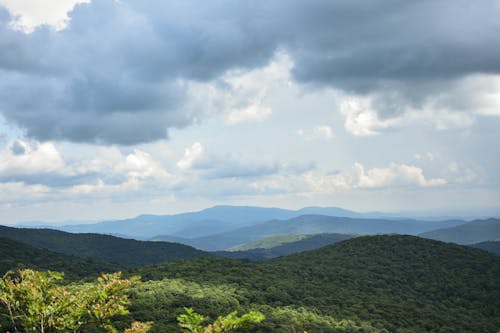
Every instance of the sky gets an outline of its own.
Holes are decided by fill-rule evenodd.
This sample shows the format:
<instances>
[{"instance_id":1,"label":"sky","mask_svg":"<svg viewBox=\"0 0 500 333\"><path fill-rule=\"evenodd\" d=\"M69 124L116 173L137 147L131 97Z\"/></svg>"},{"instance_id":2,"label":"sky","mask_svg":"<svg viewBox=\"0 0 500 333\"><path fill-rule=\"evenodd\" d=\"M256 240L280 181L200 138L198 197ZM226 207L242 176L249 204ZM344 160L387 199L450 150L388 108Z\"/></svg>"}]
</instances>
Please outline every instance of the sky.
<instances>
[{"instance_id":1,"label":"sky","mask_svg":"<svg viewBox=\"0 0 500 333\"><path fill-rule=\"evenodd\" d=\"M307 206L337 206L358 211L377 211L500 215L500 0L373 0L259 0L251 1L215 0L200 1L186 0L0 0L0 220L3 225L26 221L88 221L130 217L140 214L168 214L200 209L219 204L295 208Z\"/></svg>"}]
</instances>

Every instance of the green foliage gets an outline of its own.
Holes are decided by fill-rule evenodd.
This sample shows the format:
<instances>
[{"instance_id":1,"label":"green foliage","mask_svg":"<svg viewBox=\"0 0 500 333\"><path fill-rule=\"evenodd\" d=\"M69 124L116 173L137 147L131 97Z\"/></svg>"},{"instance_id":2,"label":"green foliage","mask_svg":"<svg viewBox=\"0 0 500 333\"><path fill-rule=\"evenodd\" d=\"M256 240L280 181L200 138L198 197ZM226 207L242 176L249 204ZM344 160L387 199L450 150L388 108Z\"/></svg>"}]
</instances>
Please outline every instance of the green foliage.
<instances>
[{"instance_id":1,"label":"green foliage","mask_svg":"<svg viewBox=\"0 0 500 333\"><path fill-rule=\"evenodd\" d=\"M239 245L228 249L228 251L244 251L254 249L269 249L283 244L288 243L299 241L305 238L311 237L311 235L278 235L272 236L262 238L258 240Z\"/></svg>"},{"instance_id":2,"label":"green foliage","mask_svg":"<svg viewBox=\"0 0 500 333\"><path fill-rule=\"evenodd\" d=\"M16 332L20 331L29 333L60 332L81 332L87 329L97 329L111 333L118 332L112 321L115 316L128 314L127 306L129 302L125 291L138 282L137 278L129 280L121 279L121 273L104 275L98 278L96 282L73 285L60 285L64 274L53 272L40 272L26 269L17 272L9 271L0 281L0 302L2 306L1 313L8 317L12 330ZM146 332L149 328L149 324L135 323L129 332Z\"/></svg>"},{"instance_id":3,"label":"green foliage","mask_svg":"<svg viewBox=\"0 0 500 333\"><path fill-rule=\"evenodd\" d=\"M208 318L202 315L195 313L192 308L185 308L185 313L178 316L177 320L182 333L203 333L205 329L203 325L207 320Z\"/></svg>"},{"instance_id":4,"label":"green foliage","mask_svg":"<svg viewBox=\"0 0 500 333\"><path fill-rule=\"evenodd\" d=\"M358 321L348 320L337 320L330 316L322 315L315 309L297 308L291 306L283 307L275 307L253 303L251 297L253 292L236 285L197 283L179 279L165 279L160 281L148 281L130 291L130 296L132 303L130 309L134 320L155 321L151 331L153 333L174 332L176 327L175 322L175 317L186 314L178 312L180 306L195 307L201 311L200 317L196 322L202 322L208 318L216 319L220 313L226 313L236 310L243 312L257 310L266 315L266 320L252 328L252 332L301 332L305 330L309 332L334 332L360 332L379 332L369 324ZM341 325L348 323L351 330L340 330ZM272 288L268 292L274 292Z\"/></svg>"},{"instance_id":5,"label":"green foliage","mask_svg":"<svg viewBox=\"0 0 500 333\"><path fill-rule=\"evenodd\" d=\"M220 316L211 324L204 326L204 324L208 319L208 318L194 312L194 310L190 308L185 308L185 313L178 316L177 320L182 333L228 333L233 332L239 329L250 328L252 324L261 323L266 317L261 313L256 311L252 311L239 317L236 310L225 316Z\"/></svg>"},{"instance_id":6,"label":"green foliage","mask_svg":"<svg viewBox=\"0 0 500 333\"><path fill-rule=\"evenodd\" d=\"M324 318L337 322L341 319L349 320L362 327L366 323L378 330L409 332L495 332L500 326L500 257L476 249L409 236L395 236L382 236L359 237L317 250L257 263L215 258L205 258L143 268L135 272L141 275L144 280L160 280L166 278L174 278L186 281L186 289L179 298L172 294L167 303L178 306L195 306L200 314L212 316L218 307L227 311L234 309L244 312L255 309L261 311L267 318L258 328L258 332L287 332L286 322L280 320L272 321L278 314L274 309L306 309L322 318L304 326L310 332L318 331L331 332L336 326ZM224 285L224 295L221 291L213 292L232 300L231 305L224 305L210 300L218 298L206 292L202 299L193 298L199 288L206 290ZM141 293L135 295L141 304L154 300L157 307L162 308L162 299ZM154 320L156 325L166 325L171 322L171 318L162 318L152 310L146 320ZM198 307L197 301L204 305Z\"/></svg>"},{"instance_id":7,"label":"green foliage","mask_svg":"<svg viewBox=\"0 0 500 333\"><path fill-rule=\"evenodd\" d=\"M266 313L268 313L266 326L272 331L293 332L324 332L347 333L379 333L388 332L384 329L378 329L372 326L368 323L359 323L352 320L337 320L329 316L322 315L315 311L304 308L295 308L287 306L278 308L264 307Z\"/></svg>"},{"instance_id":8,"label":"green foliage","mask_svg":"<svg viewBox=\"0 0 500 333\"><path fill-rule=\"evenodd\" d=\"M243 298L242 292L238 286L221 284L201 284L179 279L165 279L160 281L148 281L130 290L129 295L131 302L130 309L132 317L129 320L152 321L154 322L151 332L153 333L174 332L177 328L176 317L181 314L183 307L195 307L202 310L203 315L211 318L215 318L222 313L227 313L236 310L241 310L240 305Z\"/></svg>"}]
</instances>

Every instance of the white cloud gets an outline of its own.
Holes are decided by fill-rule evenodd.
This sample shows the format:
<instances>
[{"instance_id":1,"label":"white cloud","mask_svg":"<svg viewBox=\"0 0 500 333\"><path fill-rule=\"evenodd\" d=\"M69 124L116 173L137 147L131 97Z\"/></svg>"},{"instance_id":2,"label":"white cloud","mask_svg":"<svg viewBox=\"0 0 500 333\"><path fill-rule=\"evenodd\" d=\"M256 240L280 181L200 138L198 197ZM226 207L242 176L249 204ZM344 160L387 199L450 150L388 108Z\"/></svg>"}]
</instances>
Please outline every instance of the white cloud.
<instances>
[{"instance_id":1,"label":"white cloud","mask_svg":"<svg viewBox=\"0 0 500 333\"><path fill-rule=\"evenodd\" d=\"M326 195L353 190L410 187L431 187L444 185L448 183L446 179L442 178L426 178L422 169L412 165L391 163L388 167L366 169L361 163L355 163L351 169L338 173L325 175L312 171L296 175L289 175L279 174L254 181L248 185L258 193L279 193L288 194L293 193L304 196L311 196Z\"/></svg>"},{"instance_id":2,"label":"white cloud","mask_svg":"<svg viewBox=\"0 0 500 333\"><path fill-rule=\"evenodd\" d=\"M364 166L359 163L355 163L350 171L343 172L338 174L324 176L320 176L309 174L306 178L314 191L331 193L344 190L357 189L385 188L411 186L427 187L443 185L448 182L442 178L436 178L428 179L425 177L422 169L418 167L410 165L391 163L389 166L381 168L374 168L366 170Z\"/></svg>"},{"instance_id":3,"label":"white cloud","mask_svg":"<svg viewBox=\"0 0 500 333\"><path fill-rule=\"evenodd\" d=\"M346 130L350 133L356 136L370 136L379 134L379 128L387 127L380 122L376 113L370 106L369 99L365 97L360 97L356 98L352 97L348 97L341 101L340 106L340 110L346 119L344 125Z\"/></svg>"},{"instance_id":4,"label":"white cloud","mask_svg":"<svg viewBox=\"0 0 500 333\"><path fill-rule=\"evenodd\" d=\"M271 116L273 110L269 107L264 105L266 98L270 91L277 87L291 84L290 71L293 65L291 60L287 54L283 52L279 52L271 62L265 67L246 72L236 71L230 72L221 79L230 86L231 100L228 104L242 104L251 103L241 108L230 108L227 112L226 120L228 124L233 124L244 121L262 121Z\"/></svg>"},{"instance_id":5,"label":"white cloud","mask_svg":"<svg viewBox=\"0 0 500 333\"><path fill-rule=\"evenodd\" d=\"M334 136L333 131L331 127L327 125L318 125L316 126L315 126L310 130L299 129L297 132L299 136L300 136L305 139L304 140L308 141L317 140L329 140L333 138Z\"/></svg>"},{"instance_id":6,"label":"white cloud","mask_svg":"<svg viewBox=\"0 0 500 333\"><path fill-rule=\"evenodd\" d=\"M24 202L28 200L33 199L41 198L45 197L53 191L47 186L37 184L35 185L28 185L21 182L7 182L5 183L0 183L0 201L5 202Z\"/></svg>"},{"instance_id":7,"label":"white cloud","mask_svg":"<svg viewBox=\"0 0 500 333\"><path fill-rule=\"evenodd\" d=\"M355 163L351 170L331 175L320 175L310 172L302 176L313 193L332 193L356 189L387 188L412 186L423 187L427 187L443 185L447 183L446 179L438 178L426 179L421 168L409 165L391 163L388 167L380 168L374 168L366 170L364 166L359 163Z\"/></svg>"},{"instance_id":8,"label":"white cloud","mask_svg":"<svg viewBox=\"0 0 500 333\"><path fill-rule=\"evenodd\" d=\"M266 102L268 97L272 92L285 86L291 85L290 71L293 65L291 60L287 54L279 51L278 54L265 66L248 71L240 70L233 70L226 73L214 82L202 85L198 84L191 84L194 88L194 94L204 106L206 108L207 104L214 110L211 112L216 114L222 111L222 116L226 124L231 125L248 122L261 122L271 117L273 110ZM201 90L206 92L201 96L197 96Z\"/></svg>"},{"instance_id":9,"label":"white cloud","mask_svg":"<svg viewBox=\"0 0 500 333\"><path fill-rule=\"evenodd\" d=\"M190 147L185 149L184 155L177 163L177 167L183 170L186 170L191 168L194 164L197 161L201 158L204 152L204 149L201 143L197 142L196 142Z\"/></svg>"},{"instance_id":10,"label":"white cloud","mask_svg":"<svg viewBox=\"0 0 500 333\"><path fill-rule=\"evenodd\" d=\"M376 188L392 186L401 186L414 185L424 187L443 185L447 183L446 179L438 178L426 179L421 168L411 165L391 163L388 167L382 168L373 168L365 171L364 166L359 163L355 163L352 170L355 176L353 186L359 188Z\"/></svg>"},{"instance_id":11,"label":"white cloud","mask_svg":"<svg viewBox=\"0 0 500 333\"><path fill-rule=\"evenodd\" d=\"M431 126L437 130L443 130L468 128L474 124L477 117L492 116L500 116L500 75L491 75L478 74L465 77L452 83L445 89L436 87L438 91L428 92L421 102L417 104L403 96L397 95L391 96L390 92L391 88L387 88L389 92L381 90L367 95L352 95L340 93L339 108L345 120L344 126L347 131L356 136L371 136L380 134L384 129L420 126Z\"/></svg>"},{"instance_id":12,"label":"white cloud","mask_svg":"<svg viewBox=\"0 0 500 333\"><path fill-rule=\"evenodd\" d=\"M135 149L125 156L117 147L99 147L94 150L95 157L90 159L80 158L74 162L70 159L65 160L57 146L53 143L40 143L33 141L28 142L17 140L8 143L0 152L0 189L8 200L22 199L28 200L62 200L70 197L76 199L82 196L89 196L96 195L116 197L127 195L132 191L155 192L170 188L179 182L180 178L170 174L162 164L154 159L150 154L139 149Z\"/></svg>"},{"instance_id":13,"label":"white cloud","mask_svg":"<svg viewBox=\"0 0 500 333\"><path fill-rule=\"evenodd\" d=\"M168 182L174 177L165 170L163 166L153 159L151 155L139 149L134 149L132 153L126 156L125 160L120 164L116 166L115 170L120 174L125 174L128 180L132 179L137 180L154 179L156 182L161 181Z\"/></svg>"},{"instance_id":14,"label":"white cloud","mask_svg":"<svg viewBox=\"0 0 500 333\"><path fill-rule=\"evenodd\" d=\"M420 109L416 109L408 105L402 107L402 111L396 114L383 119L378 115L384 111L376 108L375 99L381 96L346 96L340 100L339 107L341 112L345 119L344 128L350 133L355 136L370 136L379 135L384 129L410 127L417 125L423 126L430 125L437 130L446 130L456 128L466 128L471 126L475 120L475 110L470 110L466 111L462 110L458 111L440 107L431 102Z\"/></svg>"},{"instance_id":15,"label":"white cloud","mask_svg":"<svg viewBox=\"0 0 500 333\"><path fill-rule=\"evenodd\" d=\"M0 151L0 176L5 177L19 175L27 175L39 173L63 172L66 166L62 156L53 143L40 143L32 141L29 142L20 140L16 140L11 142Z\"/></svg>"},{"instance_id":16,"label":"white cloud","mask_svg":"<svg viewBox=\"0 0 500 333\"><path fill-rule=\"evenodd\" d=\"M85 184L81 184L65 188L57 192L57 196L66 195L71 196L75 198L81 198L86 196L95 197L115 197L126 196L132 192L140 191L142 187L146 187L139 179L135 178L130 178L124 182L116 184L106 184L103 180L99 179L94 183Z\"/></svg>"},{"instance_id":17,"label":"white cloud","mask_svg":"<svg viewBox=\"0 0 500 333\"><path fill-rule=\"evenodd\" d=\"M231 109L227 111L226 120L227 124L231 125L244 122L261 122L271 116L272 112L271 108L258 105L250 105L240 109Z\"/></svg>"},{"instance_id":18,"label":"white cloud","mask_svg":"<svg viewBox=\"0 0 500 333\"><path fill-rule=\"evenodd\" d=\"M68 13L72 11L75 6L80 3L89 3L91 0L0 0L0 4L6 7L15 18L11 23L11 26L27 33L32 33L39 25L46 25L50 26L56 30L61 30L67 27L70 20Z\"/></svg>"}]
</instances>

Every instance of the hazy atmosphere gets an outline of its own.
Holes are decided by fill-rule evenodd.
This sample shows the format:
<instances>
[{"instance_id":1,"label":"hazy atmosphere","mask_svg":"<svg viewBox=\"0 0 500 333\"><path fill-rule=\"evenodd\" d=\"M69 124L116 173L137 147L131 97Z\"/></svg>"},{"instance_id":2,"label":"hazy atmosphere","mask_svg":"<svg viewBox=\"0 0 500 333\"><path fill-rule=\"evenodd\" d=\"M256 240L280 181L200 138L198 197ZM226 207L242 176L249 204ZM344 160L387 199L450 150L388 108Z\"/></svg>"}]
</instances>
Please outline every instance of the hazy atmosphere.
<instances>
[{"instance_id":1,"label":"hazy atmosphere","mask_svg":"<svg viewBox=\"0 0 500 333\"><path fill-rule=\"evenodd\" d=\"M365 1L232 1L52 0L0 0L0 218L5 225L25 221L80 221L130 217L143 213L164 214L195 210L219 204L265 206L297 209L306 206L337 206L358 211L401 211L421 213L490 216L500 216L500 4L499 0Z\"/></svg>"}]
</instances>

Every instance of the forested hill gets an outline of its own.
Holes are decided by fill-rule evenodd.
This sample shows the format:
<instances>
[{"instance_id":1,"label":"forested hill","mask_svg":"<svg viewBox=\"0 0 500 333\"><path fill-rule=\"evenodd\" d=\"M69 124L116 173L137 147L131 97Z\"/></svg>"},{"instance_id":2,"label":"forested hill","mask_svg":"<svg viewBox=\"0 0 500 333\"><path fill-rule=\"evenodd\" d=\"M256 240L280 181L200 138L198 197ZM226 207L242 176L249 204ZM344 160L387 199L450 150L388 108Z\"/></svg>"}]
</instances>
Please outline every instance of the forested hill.
<instances>
[{"instance_id":1,"label":"forested hill","mask_svg":"<svg viewBox=\"0 0 500 333\"><path fill-rule=\"evenodd\" d=\"M0 238L0 276L9 270L24 268L29 268L39 270L63 271L68 279L81 278L91 276L97 276L104 272L113 272L123 270L121 266L96 260L91 258L84 258L52 252L48 250L35 248L31 246L6 238Z\"/></svg>"},{"instance_id":2,"label":"forested hill","mask_svg":"<svg viewBox=\"0 0 500 333\"><path fill-rule=\"evenodd\" d=\"M183 279L181 285L193 283L197 286L221 286L222 290L231 290L224 286L235 286L234 296L224 296L233 307L242 309L255 308L262 310L270 318L276 315L275 310L289 304L296 308L302 307L322 318L315 324L311 322L308 326L328 332L327 317L360 320L393 332L496 332L500 326L500 257L477 249L410 236L360 236L359 237L319 249L259 263L237 262L233 260L217 258L204 258L142 268L136 271L144 280L170 278ZM155 308L168 308L168 304L164 304L158 299L150 299L151 291L138 295L136 303L143 315L140 320L165 320ZM192 306L199 304L211 304L195 290L186 290L182 299ZM175 297L171 295L168 302L176 302ZM276 328L261 332L281 331ZM200 312L209 305L200 305ZM156 288L166 288L159 282Z\"/></svg>"},{"instance_id":3,"label":"forested hill","mask_svg":"<svg viewBox=\"0 0 500 333\"><path fill-rule=\"evenodd\" d=\"M216 252L217 255L229 258L239 259L262 260L285 256L292 254L316 249L352 238L352 235L338 234L333 234L323 233L325 234L307 235L284 235L267 237L257 241L244 244L234 248L230 251L224 251Z\"/></svg>"},{"instance_id":4,"label":"forested hill","mask_svg":"<svg viewBox=\"0 0 500 333\"><path fill-rule=\"evenodd\" d=\"M48 229L38 229L16 228L0 226L0 237L8 238L42 249L47 249L54 252L82 257L88 257L95 258L128 267L135 267L181 259L186 259L209 255L208 253L198 250L186 245L174 243L160 242L148 242L125 239L107 235L93 234L75 234Z\"/></svg>"}]
</instances>

